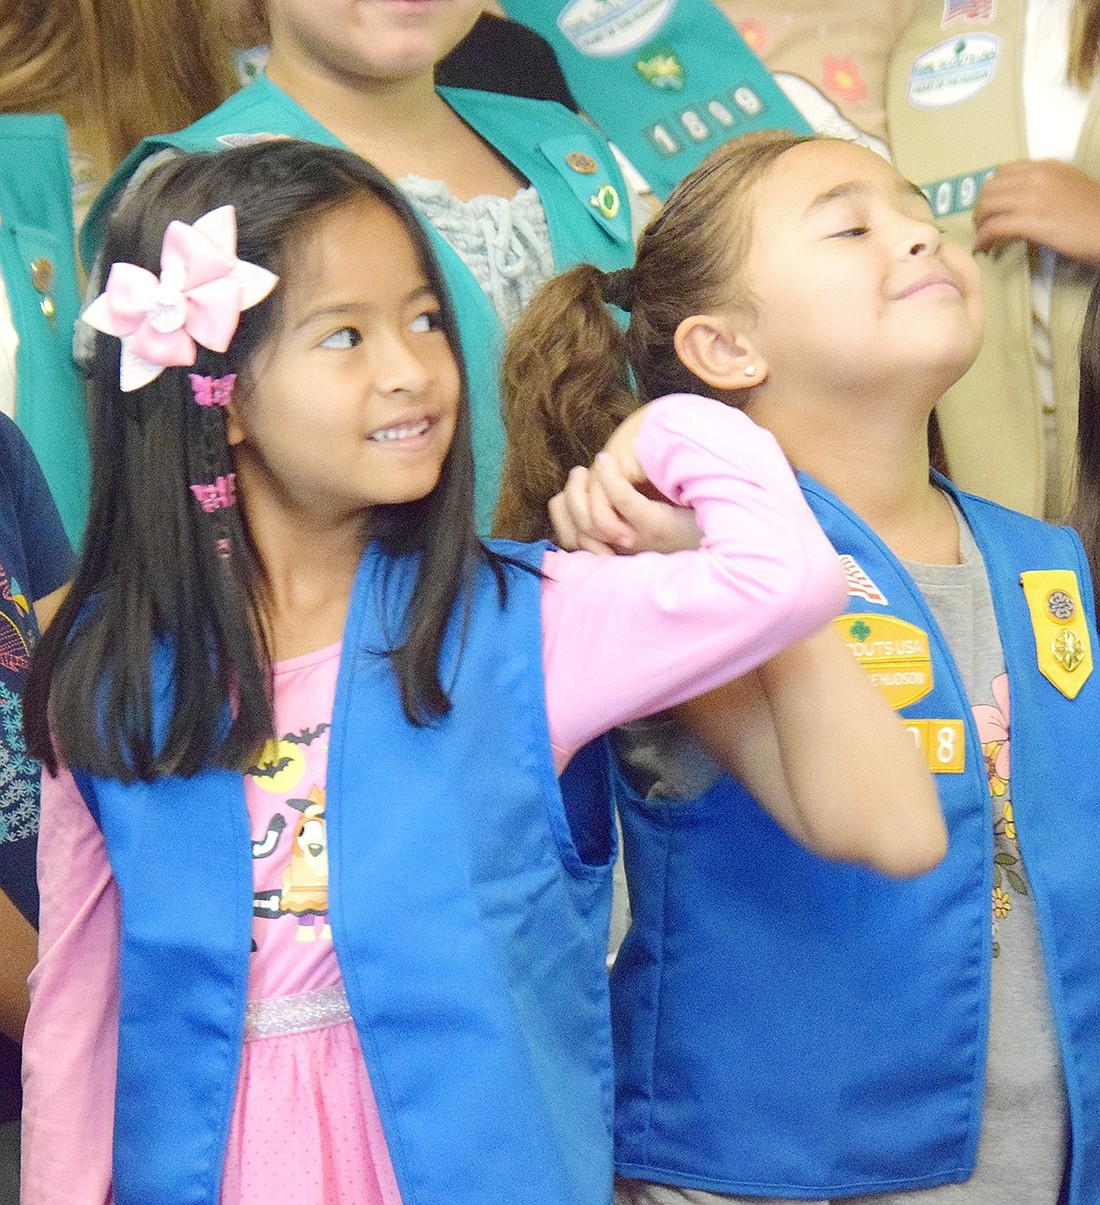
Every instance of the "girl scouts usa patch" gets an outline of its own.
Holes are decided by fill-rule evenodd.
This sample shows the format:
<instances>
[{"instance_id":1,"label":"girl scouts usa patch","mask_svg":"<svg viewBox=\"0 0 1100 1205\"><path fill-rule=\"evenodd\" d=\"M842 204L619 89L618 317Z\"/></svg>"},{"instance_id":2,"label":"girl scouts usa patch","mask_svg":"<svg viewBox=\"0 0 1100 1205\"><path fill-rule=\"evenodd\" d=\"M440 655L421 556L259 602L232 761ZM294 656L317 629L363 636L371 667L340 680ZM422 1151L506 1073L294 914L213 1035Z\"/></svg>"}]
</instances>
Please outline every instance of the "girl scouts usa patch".
<instances>
[{"instance_id":1,"label":"girl scouts usa patch","mask_svg":"<svg viewBox=\"0 0 1100 1205\"><path fill-rule=\"evenodd\" d=\"M597 56L617 55L640 46L654 36L675 7L675 0L575 0L558 17L558 27L582 54Z\"/></svg>"},{"instance_id":2,"label":"girl scouts usa patch","mask_svg":"<svg viewBox=\"0 0 1100 1205\"><path fill-rule=\"evenodd\" d=\"M918 57L911 67L908 94L909 103L922 108L939 108L955 105L971 98L987 86L994 77L1001 51L1001 39L987 34L964 34L937 45Z\"/></svg>"}]
</instances>

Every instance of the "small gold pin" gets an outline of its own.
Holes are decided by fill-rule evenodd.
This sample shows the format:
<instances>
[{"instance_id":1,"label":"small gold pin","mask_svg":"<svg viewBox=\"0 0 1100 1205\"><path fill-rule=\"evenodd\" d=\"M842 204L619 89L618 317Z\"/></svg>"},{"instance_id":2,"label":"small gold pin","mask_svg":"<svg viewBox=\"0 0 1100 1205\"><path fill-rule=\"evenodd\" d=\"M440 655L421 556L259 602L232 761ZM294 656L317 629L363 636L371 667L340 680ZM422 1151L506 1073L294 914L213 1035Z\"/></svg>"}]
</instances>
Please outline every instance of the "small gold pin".
<instances>
[{"instance_id":1,"label":"small gold pin","mask_svg":"<svg viewBox=\"0 0 1100 1205\"><path fill-rule=\"evenodd\" d=\"M1046 600L1047 611L1053 621L1059 624L1068 624L1072 621L1076 611L1076 606L1072 597L1063 589L1054 589L1048 594Z\"/></svg>"},{"instance_id":2,"label":"small gold pin","mask_svg":"<svg viewBox=\"0 0 1100 1205\"><path fill-rule=\"evenodd\" d=\"M30 266L32 285L39 293L48 293L54 281L54 268L52 262L43 256L32 261Z\"/></svg>"},{"instance_id":3,"label":"small gold pin","mask_svg":"<svg viewBox=\"0 0 1100 1205\"><path fill-rule=\"evenodd\" d=\"M57 312L50 291L54 282L54 267L51 261L45 257L38 257L30 263L31 281L36 291L43 295L40 304L41 311L47 319L52 320Z\"/></svg>"},{"instance_id":4,"label":"small gold pin","mask_svg":"<svg viewBox=\"0 0 1100 1205\"><path fill-rule=\"evenodd\" d=\"M1079 668L1084 660L1087 651L1083 641L1070 630L1064 630L1052 642L1052 654L1056 662L1068 673L1073 673Z\"/></svg>"},{"instance_id":5,"label":"small gold pin","mask_svg":"<svg viewBox=\"0 0 1100 1205\"><path fill-rule=\"evenodd\" d=\"M611 220L616 217L620 209L620 200L616 190L611 184L603 184L590 199L590 204L597 209L604 218Z\"/></svg>"},{"instance_id":6,"label":"small gold pin","mask_svg":"<svg viewBox=\"0 0 1100 1205\"><path fill-rule=\"evenodd\" d=\"M571 151L565 155L565 161L570 168L579 173L585 175L594 175L598 168L598 163L592 156L580 151Z\"/></svg>"}]
</instances>

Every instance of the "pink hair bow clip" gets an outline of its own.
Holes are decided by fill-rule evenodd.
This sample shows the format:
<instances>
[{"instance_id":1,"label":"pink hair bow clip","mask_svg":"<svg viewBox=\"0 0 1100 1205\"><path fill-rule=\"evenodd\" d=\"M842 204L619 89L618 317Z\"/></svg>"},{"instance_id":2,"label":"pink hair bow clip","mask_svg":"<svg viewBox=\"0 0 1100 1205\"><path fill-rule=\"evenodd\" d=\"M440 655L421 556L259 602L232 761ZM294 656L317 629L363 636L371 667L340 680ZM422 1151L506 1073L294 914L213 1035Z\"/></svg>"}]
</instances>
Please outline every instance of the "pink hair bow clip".
<instances>
[{"instance_id":1,"label":"pink hair bow clip","mask_svg":"<svg viewBox=\"0 0 1100 1205\"><path fill-rule=\"evenodd\" d=\"M166 229L162 246L160 277L134 264L116 262L111 268L104 290L83 312L83 320L99 331L121 338L120 389L128 393L154 380L166 367L194 365L198 345L217 352L225 352L236 330L241 312L263 300L277 284L278 276L261 267L236 257L236 224L234 207L226 204L203 215L192 225L173 220Z\"/></svg>"}]
</instances>

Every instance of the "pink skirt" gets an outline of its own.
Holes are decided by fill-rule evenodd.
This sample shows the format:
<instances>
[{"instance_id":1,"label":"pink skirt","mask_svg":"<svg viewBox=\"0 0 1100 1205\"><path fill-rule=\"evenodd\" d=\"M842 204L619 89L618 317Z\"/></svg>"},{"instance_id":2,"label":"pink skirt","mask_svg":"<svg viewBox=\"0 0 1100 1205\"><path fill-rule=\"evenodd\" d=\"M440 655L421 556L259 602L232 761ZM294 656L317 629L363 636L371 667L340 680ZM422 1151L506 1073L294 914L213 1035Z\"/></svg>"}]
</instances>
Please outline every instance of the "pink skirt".
<instances>
[{"instance_id":1,"label":"pink skirt","mask_svg":"<svg viewBox=\"0 0 1100 1205\"><path fill-rule=\"evenodd\" d=\"M340 986L282 999L253 1002L248 1008L245 1042L224 1167L221 1205L386 1205L400 1205L400 1197L362 1055L343 990Z\"/></svg>"}]
</instances>

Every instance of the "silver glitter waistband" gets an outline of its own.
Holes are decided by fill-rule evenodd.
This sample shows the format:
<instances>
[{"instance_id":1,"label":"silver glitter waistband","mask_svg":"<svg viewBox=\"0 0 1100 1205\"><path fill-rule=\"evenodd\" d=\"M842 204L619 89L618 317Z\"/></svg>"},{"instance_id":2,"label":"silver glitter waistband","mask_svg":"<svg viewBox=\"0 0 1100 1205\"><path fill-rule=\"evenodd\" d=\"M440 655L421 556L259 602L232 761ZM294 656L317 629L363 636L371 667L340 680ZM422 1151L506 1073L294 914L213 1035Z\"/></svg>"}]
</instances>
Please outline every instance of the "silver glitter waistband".
<instances>
[{"instance_id":1,"label":"silver glitter waistband","mask_svg":"<svg viewBox=\"0 0 1100 1205\"><path fill-rule=\"evenodd\" d=\"M351 1015L343 984L339 984L326 988L301 994L249 1002L246 1008L244 1041L330 1027L348 1020Z\"/></svg>"}]
</instances>

